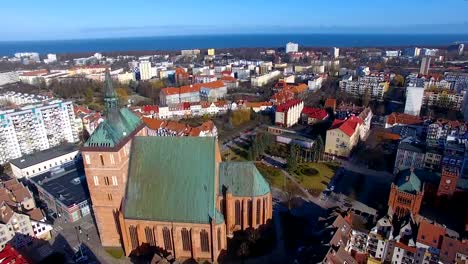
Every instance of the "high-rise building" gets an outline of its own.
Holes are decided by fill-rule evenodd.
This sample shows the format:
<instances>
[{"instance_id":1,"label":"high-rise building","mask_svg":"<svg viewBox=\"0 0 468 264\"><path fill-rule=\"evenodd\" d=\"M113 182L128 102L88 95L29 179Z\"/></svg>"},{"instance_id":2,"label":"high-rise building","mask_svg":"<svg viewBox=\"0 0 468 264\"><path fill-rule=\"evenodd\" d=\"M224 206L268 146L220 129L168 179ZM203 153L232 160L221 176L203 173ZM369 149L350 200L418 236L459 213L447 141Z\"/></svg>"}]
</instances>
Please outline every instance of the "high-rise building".
<instances>
[{"instance_id":1,"label":"high-rise building","mask_svg":"<svg viewBox=\"0 0 468 264\"><path fill-rule=\"evenodd\" d=\"M340 52L339 48L335 47L334 46L332 50L333 58L335 58L339 57L339 50Z\"/></svg>"},{"instance_id":2,"label":"high-rise building","mask_svg":"<svg viewBox=\"0 0 468 264\"><path fill-rule=\"evenodd\" d=\"M406 90L406 99L404 113L410 115L419 116L423 101L424 95L424 90L426 90L422 87L412 86L408 86Z\"/></svg>"},{"instance_id":3,"label":"high-rise building","mask_svg":"<svg viewBox=\"0 0 468 264\"><path fill-rule=\"evenodd\" d=\"M0 111L0 146L0 164L4 164L7 160L18 158L26 154L30 154L36 151L44 150L58 145L65 141L70 143L79 141L78 132L78 126L76 121L72 101L64 102L57 100L37 105L30 105L15 109Z\"/></svg>"},{"instance_id":4,"label":"high-rise building","mask_svg":"<svg viewBox=\"0 0 468 264\"><path fill-rule=\"evenodd\" d=\"M423 57L421 61L421 64L419 73L425 75L427 75L429 71L430 67L430 65L432 58L430 57Z\"/></svg>"},{"instance_id":5,"label":"high-rise building","mask_svg":"<svg viewBox=\"0 0 468 264\"><path fill-rule=\"evenodd\" d=\"M298 52L298 45L299 44L290 42L286 44L286 53L297 52Z\"/></svg>"},{"instance_id":6,"label":"high-rise building","mask_svg":"<svg viewBox=\"0 0 468 264\"><path fill-rule=\"evenodd\" d=\"M215 54L215 49L211 48L212 49L208 49L207 54L208 52L208 56L214 56Z\"/></svg>"},{"instance_id":7,"label":"high-rise building","mask_svg":"<svg viewBox=\"0 0 468 264\"><path fill-rule=\"evenodd\" d=\"M139 63L140 75L141 80L148 80L152 78L151 69L151 62L147 61L142 61Z\"/></svg>"}]
</instances>

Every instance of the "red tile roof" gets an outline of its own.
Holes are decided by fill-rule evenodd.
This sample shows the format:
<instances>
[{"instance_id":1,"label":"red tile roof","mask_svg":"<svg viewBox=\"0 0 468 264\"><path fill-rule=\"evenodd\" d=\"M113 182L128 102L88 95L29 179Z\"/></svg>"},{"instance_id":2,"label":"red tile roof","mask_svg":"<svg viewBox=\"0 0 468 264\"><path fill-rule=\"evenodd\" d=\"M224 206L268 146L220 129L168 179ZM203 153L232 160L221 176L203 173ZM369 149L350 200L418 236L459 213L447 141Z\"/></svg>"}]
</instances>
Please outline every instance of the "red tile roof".
<instances>
[{"instance_id":1,"label":"red tile roof","mask_svg":"<svg viewBox=\"0 0 468 264\"><path fill-rule=\"evenodd\" d=\"M411 252L415 254L417 250L415 247L411 247L407 245L400 242L396 242L396 245L395 246L400 248L406 251Z\"/></svg>"},{"instance_id":2,"label":"red tile roof","mask_svg":"<svg viewBox=\"0 0 468 264\"><path fill-rule=\"evenodd\" d=\"M386 117L386 123L390 125L399 124L405 124L407 125L418 124L422 123L423 120L418 116L411 115L402 113L392 113Z\"/></svg>"},{"instance_id":3,"label":"red tile roof","mask_svg":"<svg viewBox=\"0 0 468 264\"><path fill-rule=\"evenodd\" d=\"M259 107L266 106L266 107L274 105L270 102L247 102L249 101L245 102L245 106L248 107L254 108L255 107Z\"/></svg>"},{"instance_id":4,"label":"red tile roof","mask_svg":"<svg viewBox=\"0 0 468 264\"><path fill-rule=\"evenodd\" d=\"M446 234L446 230L443 226L433 223L430 222L426 219L422 219L418 231L417 241L426 245L436 248L440 248L442 241L443 236Z\"/></svg>"},{"instance_id":5,"label":"red tile roof","mask_svg":"<svg viewBox=\"0 0 468 264\"><path fill-rule=\"evenodd\" d=\"M202 87L205 88L215 89L225 87L225 84L220 80L217 81L205 83L200 83L189 85L182 86L178 88L174 87L171 87L163 88L162 91L165 95L170 95L188 93L199 92Z\"/></svg>"},{"instance_id":6,"label":"red tile roof","mask_svg":"<svg viewBox=\"0 0 468 264\"><path fill-rule=\"evenodd\" d=\"M42 69L40 70L30 71L22 73L22 76L38 76L50 73L48 69Z\"/></svg>"},{"instance_id":7,"label":"red tile roof","mask_svg":"<svg viewBox=\"0 0 468 264\"><path fill-rule=\"evenodd\" d=\"M146 105L142 107L142 111L145 113L157 113L159 112L159 108L158 105Z\"/></svg>"},{"instance_id":8,"label":"red tile roof","mask_svg":"<svg viewBox=\"0 0 468 264\"><path fill-rule=\"evenodd\" d=\"M323 120L328 114L324 109L309 107L304 107L304 110L303 108L302 113L308 116L308 117Z\"/></svg>"},{"instance_id":9,"label":"red tile roof","mask_svg":"<svg viewBox=\"0 0 468 264\"><path fill-rule=\"evenodd\" d=\"M226 82L233 82L237 81L237 79L233 77L228 75L229 76L223 76L221 77L221 81Z\"/></svg>"},{"instance_id":10,"label":"red tile roof","mask_svg":"<svg viewBox=\"0 0 468 264\"><path fill-rule=\"evenodd\" d=\"M343 120L335 119L330 129L339 129L343 132L349 136L351 136L354 134L358 124L363 124L363 120L355 116L353 116L345 120Z\"/></svg>"},{"instance_id":11,"label":"red tile roof","mask_svg":"<svg viewBox=\"0 0 468 264\"><path fill-rule=\"evenodd\" d=\"M302 101L298 99L293 99L295 100L290 100L282 104L277 107L276 112L282 112L286 111L290 108L301 103Z\"/></svg>"}]
</instances>

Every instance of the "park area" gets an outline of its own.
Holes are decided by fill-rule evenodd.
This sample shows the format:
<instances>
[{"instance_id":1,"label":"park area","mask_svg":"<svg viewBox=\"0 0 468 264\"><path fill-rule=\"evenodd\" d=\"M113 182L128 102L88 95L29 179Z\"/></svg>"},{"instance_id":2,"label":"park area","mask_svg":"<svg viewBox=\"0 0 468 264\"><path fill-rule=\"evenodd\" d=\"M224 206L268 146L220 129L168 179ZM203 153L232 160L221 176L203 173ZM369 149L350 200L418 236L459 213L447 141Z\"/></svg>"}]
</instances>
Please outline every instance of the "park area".
<instances>
[{"instance_id":1,"label":"park area","mask_svg":"<svg viewBox=\"0 0 468 264\"><path fill-rule=\"evenodd\" d=\"M318 196L327 187L335 172L338 168L338 165L331 163L302 163L297 165L297 168L291 171L291 174L303 188L307 189L311 195Z\"/></svg>"},{"instance_id":2,"label":"park area","mask_svg":"<svg viewBox=\"0 0 468 264\"><path fill-rule=\"evenodd\" d=\"M260 173L264 176L266 180L270 185L271 186L279 189L283 189L284 188L285 180L284 174L282 173L280 169L270 166L268 166L260 162L256 162L255 164Z\"/></svg>"}]
</instances>

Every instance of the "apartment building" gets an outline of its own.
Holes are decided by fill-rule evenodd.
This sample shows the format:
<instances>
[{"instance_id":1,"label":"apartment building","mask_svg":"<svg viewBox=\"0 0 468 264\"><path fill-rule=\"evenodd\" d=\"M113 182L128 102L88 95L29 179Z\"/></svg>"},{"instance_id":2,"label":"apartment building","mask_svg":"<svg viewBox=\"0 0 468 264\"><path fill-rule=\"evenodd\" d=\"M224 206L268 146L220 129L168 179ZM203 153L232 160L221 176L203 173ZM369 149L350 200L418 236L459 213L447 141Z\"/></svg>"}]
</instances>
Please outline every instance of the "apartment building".
<instances>
[{"instance_id":1,"label":"apartment building","mask_svg":"<svg viewBox=\"0 0 468 264\"><path fill-rule=\"evenodd\" d=\"M444 147L447 141L447 138L450 136L458 138L463 136L467 130L467 124L463 122L439 119L428 125L427 131L426 142L429 146L436 147Z\"/></svg>"},{"instance_id":2,"label":"apartment building","mask_svg":"<svg viewBox=\"0 0 468 264\"><path fill-rule=\"evenodd\" d=\"M269 82L274 80L275 79L280 77L281 73L280 71L276 70L259 76L253 77L251 79L251 85L255 87L258 87L266 85Z\"/></svg>"},{"instance_id":3,"label":"apartment building","mask_svg":"<svg viewBox=\"0 0 468 264\"><path fill-rule=\"evenodd\" d=\"M467 91L462 91L459 93L450 90L432 89L425 89L424 94L422 102L424 106L429 107L435 106L441 108L459 111L462 110L464 101L465 93Z\"/></svg>"},{"instance_id":4,"label":"apartment building","mask_svg":"<svg viewBox=\"0 0 468 264\"><path fill-rule=\"evenodd\" d=\"M352 115L349 119L343 120L335 119L335 120L329 130L327 130L325 146L325 154L329 156L333 156L347 158L350 156L352 150L357 144L359 140L361 127L363 126L363 120L360 118Z\"/></svg>"},{"instance_id":5,"label":"apartment building","mask_svg":"<svg viewBox=\"0 0 468 264\"><path fill-rule=\"evenodd\" d=\"M304 102L296 99L297 100L292 100L278 106L275 113L275 124L279 126L286 127L290 127L298 123L301 117L301 114L304 107Z\"/></svg>"},{"instance_id":6,"label":"apartment building","mask_svg":"<svg viewBox=\"0 0 468 264\"><path fill-rule=\"evenodd\" d=\"M298 52L299 45L297 44L299 43L288 42L285 49L286 53Z\"/></svg>"},{"instance_id":7,"label":"apartment building","mask_svg":"<svg viewBox=\"0 0 468 264\"><path fill-rule=\"evenodd\" d=\"M401 141L398 147L395 163L394 170L395 173L402 170L411 168L415 169L419 168L423 168L425 164L425 154L426 150L425 145L410 137Z\"/></svg>"},{"instance_id":8,"label":"apartment building","mask_svg":"<svg viewBox=\"0 0 468 264\"><path fill-rule=\"evenodd\" d=\"M79 140L78 133L79 127L76 121L72 101L53 100L45 103L33 105L28 105L20 108L4 110L0 111L0 143L3 147L0 150L0 163L3 164L12 159L18 158L24 155L51 148L65 142L75 143Z\"/></svg>"},{"instance_id":9,"label":"apartment building","mask_svg":"<svg viewBox=\"0 0 468 264\"><path fill-rule=\"evenodd\" d=\"M371 99L376 100L383 100L383 97L389 88L389 83L383 74L376 74L378 75L360 76L357 80L353 80L352 76L344 76L340 82L339 85L341 91L349 94L355 97L360 97L366 95L370 96Z\"/></svg>"}]
</instances>

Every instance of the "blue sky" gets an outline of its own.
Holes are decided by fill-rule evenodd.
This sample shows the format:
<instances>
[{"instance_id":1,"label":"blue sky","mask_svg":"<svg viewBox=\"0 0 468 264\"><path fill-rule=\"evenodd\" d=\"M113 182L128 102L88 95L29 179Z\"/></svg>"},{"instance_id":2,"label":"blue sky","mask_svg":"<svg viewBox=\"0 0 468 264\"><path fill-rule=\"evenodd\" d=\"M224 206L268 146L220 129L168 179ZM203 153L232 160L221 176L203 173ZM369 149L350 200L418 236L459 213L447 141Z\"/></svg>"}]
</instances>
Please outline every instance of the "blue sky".
<instances>
[{"instance_id":1,"label":"blue sky","mask_svg":"<svg viewBox=\"0 0 468 264\"><path fill-rule=\"evenodd\" d=\"M41 0L13 0L0 3L0 40L78 39L83 38L176 35L212 34L267 33L468 33L468 0L302 0L238 0L234 1L216 0L164 0L140 0L136 1L126 0L81 0L75 1Z\"/></svg>"}]
</instances>

